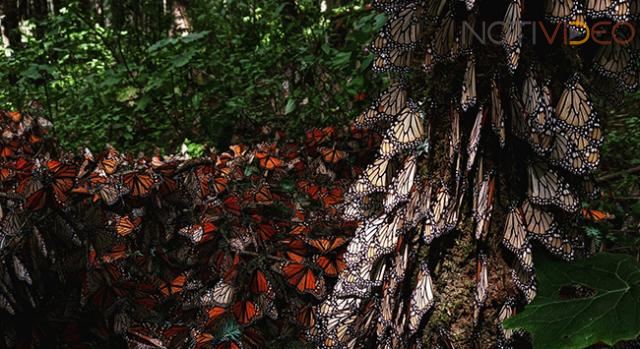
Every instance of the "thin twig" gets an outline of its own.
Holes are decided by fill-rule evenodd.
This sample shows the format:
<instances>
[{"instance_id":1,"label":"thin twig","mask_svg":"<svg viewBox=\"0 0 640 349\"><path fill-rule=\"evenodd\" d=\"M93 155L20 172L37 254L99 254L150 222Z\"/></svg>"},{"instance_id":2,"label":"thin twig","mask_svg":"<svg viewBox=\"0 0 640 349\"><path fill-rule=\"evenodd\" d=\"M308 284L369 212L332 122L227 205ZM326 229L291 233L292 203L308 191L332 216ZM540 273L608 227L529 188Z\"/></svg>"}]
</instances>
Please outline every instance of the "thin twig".
<instances>
[{"instance_id":1,"label":"thin twig","mask_svg":"<svg viewBox=\"0 0 640 349\"><path fill-rule=\"evenodd\" d=\"M596 179L598 183L599 182L604 182L619 178L625 175L631 174L640 173L640 166L637 166L632 168L613 173L602 176Z\"/></svg>"}]
</instances>

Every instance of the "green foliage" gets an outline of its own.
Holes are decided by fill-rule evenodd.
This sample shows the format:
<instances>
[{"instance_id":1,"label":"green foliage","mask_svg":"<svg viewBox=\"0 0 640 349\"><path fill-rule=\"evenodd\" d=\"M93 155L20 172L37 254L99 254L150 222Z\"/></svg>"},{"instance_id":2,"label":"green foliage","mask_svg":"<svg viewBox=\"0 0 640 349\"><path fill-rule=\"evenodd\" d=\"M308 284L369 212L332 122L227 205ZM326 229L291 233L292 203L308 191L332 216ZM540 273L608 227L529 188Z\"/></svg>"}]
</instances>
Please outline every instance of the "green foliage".
<instances>
[{"instance_id":1,"label":"green foliage","mask_svg":"<svg viewBox=\"0 0 640 349\"><path fill-rule=\"evenodd\" d=\"M634 339L640 335L640 318L637 310L640 306L640 264L632 256L618 254L602 253L590 258L568 263L554 261L543 255L536 256L536 267L538 283L538 294L532 303L526 306L524 311L507 320L504 325L509 328L523 328L532 334L534 348L584 348L597 343L612 345L622 340ZM574 286L578 286L583 292L586 287L587 294L565 294Z\"/></svg>"},{"instance_id":2,"label":"green foliage","mask_svg":"<svg viewBox=\"0 0 640 349\"><path fill-rule=\"evenodd\" d=\"M361 107L354 105L356 94L374 89L362 76L371 63L371 57L364 49L373 34L383 23L383 16L364 9L362 1L323 11L317 1L303 1L287 4L272 0L256 3L249 1L196 0L189 3L188 14L193 30L186 36L168 36L170 25L154 31L129 24L118 28L76 4L72 4L40 23L30 22L37 30L23 33L24 46L14 49L12 56L0 58L0 109L25 109L37 101L46 116L55 123L55 134L66 148L85 146L100 149L107 143L132 151L159 148L173 152L186 137L195 142L225 147L237 134L250 143L246 129L255 130L257 125L273 124L293 135L312 125L348 122ZM172 18L159 22L171 24Z\"/></svg>"},{"instance_id":3,"label":"green foliage","mask_svg":"<svg viewBox=\"0 0 640 349\"><path fill-rule=\"evenodd\" d=\"M585 226L584 230L594 243L594 250L606 250L627 253L635 255L640 249L640 237L637 233L640 222L640 177L637 173L628 173L624 171L640 166L640 159L637 151L640 147L640 100L640 94L636 93L626 97L622 103L613 110L608 111L606 117L606 134L602 158L601 168L597 176L606 178L598 182L601 192L601 197L589 204L589 208L599 210L611 214L613 218L599 222L592 222ZM617 176L607 179L611 174Z\"/></svg>"},{"instance_id":4,"label":"green foliage","mask_svg":"<svg viewBox=\"0 0 640 349\"><path fill-rule=\"evenodd\" d=\"M193 158L201 157L205 155L206 151L206 147L202 144L196 143L191 142L189 139L185 139L183 145L183 147L188 155Z\"/></svg>"}]
</instances>

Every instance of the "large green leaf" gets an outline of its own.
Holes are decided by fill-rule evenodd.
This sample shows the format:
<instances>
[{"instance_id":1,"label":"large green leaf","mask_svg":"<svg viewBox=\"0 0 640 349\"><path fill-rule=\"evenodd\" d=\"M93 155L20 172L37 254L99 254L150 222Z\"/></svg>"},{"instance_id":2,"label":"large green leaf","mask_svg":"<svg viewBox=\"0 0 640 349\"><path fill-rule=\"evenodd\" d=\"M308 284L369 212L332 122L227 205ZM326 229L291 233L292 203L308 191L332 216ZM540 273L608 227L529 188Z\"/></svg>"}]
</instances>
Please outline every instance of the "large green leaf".
<instances>
[{"instance_id":1,"label":"large green leaf","mask_svg":"<svg viewBox=\"0 0 640 349\"><path fill-rule=\"evenodd\" d=\"M504 325L508 328L521 328L526 330L532 335L534 348L584 348L597 343L612 345L622 340L631 340L640 336L640 265L632 256L626 255L603 253L590 258L568 263L552 260L548 257L541 255L536 257L538 293L534 301L525 308L523 312L507 320ZM561 290L574 285L580 285L591 290L585 298L569 298L561 296Z\"/></svg>"}]
</instances>

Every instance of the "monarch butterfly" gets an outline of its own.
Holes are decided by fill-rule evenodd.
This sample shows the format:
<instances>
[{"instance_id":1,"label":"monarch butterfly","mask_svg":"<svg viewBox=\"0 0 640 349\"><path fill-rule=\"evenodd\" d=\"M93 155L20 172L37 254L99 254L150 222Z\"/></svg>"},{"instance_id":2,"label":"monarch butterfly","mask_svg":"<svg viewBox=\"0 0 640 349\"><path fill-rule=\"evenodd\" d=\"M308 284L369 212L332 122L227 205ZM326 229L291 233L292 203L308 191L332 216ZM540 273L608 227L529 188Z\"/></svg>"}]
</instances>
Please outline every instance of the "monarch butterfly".
<instances>
[{"instance_id":1,"label":"monarch butterfly","mask_svg":"<svg viewBox=\"0 0 640 349\"><path fill-rule=\"evenodd\" d=\"M83 151L83 161L79 169L77 174L77 178L82 178L84 177L91 172L90 168L92 168L95 163L95 159L91 151L87 148L86 147Z\"/></svg>"},{"instance_id":2,"label":"monarch butterfly","mask_svg":"<svg viewBox=\"0 0 640 349\"><path fill-rule=\"evenodd\" d=\"M116 215L115 224L115 229L117 234L122 237L128 236L130 234L140 226L142 220L141 217L136 217L133 221L128 215L122 216Z\"/></svg>"},{"instance_id":3,"label":"monarch butterfly","mask_svg":"<svg viewBox=\"0 0 640 349\"><path fill-rule=\"evenodd\" d=\"M367 168L357 181L353 185L350 189L350 192L357 197L361 197L369 194L373 192L382 191L385 189L390 180L390 167L389 160L384 158L378 158L371 164Z\"/></svg>"},{"instance_id":4,"label":"monarch butterfly","mask_svg":"<svg viewBox=\"0 0 640 349\"><path fill-rule=\"evenodd\" d=\"M201 224L195 224L182 228L178 232L178 234L187 238L194 244L210 240L212 238L211 233L217 230L217 227L213 223L205 222Z\"/></svg>"},{"instance_id":5,"label":"monarch butterfly","mask_svg":"<svg viewBox=\"0 0 640 349\"><path fill-rule=\"evenodd\" d=\"M102 200L105 204L109 206L113 205L120 200L124 196L129 193L129 189L120 183L112 180L106 180L105 184L100 184L98 187L98 193L94 195L94 201Z\"/></svg>"},{"instance_id":6,"label":"monarch butterfly","mask_svg":"<svg viewBox=\"0 0 640 349\"><path fill-rule=\"evenodd\" d=\"M163 196L176 192L177 188L177 182L174 177L175 171L175 164L165 164L155 168L156 172L151 176L158 179L159 185L158 191L162 197Z\"/></svg>"},{"instance_id":7,"label":"monarch butterfly","mask_svg":"<svg viewBox=\"0 0 640 349\"><path fill-rule=\"evenodd\" d=\"M556 109L557 113L557 118L563 128L571 131L575 131L583 128L592 126L595 118L592 104L585 90L578 80L575 76L567 81L565 88L559 99Z\"/></svg>"},{"instance_id":8,"label":"monarch butterfly","mask_svg":"<svg viewBox=\"0 0 640 349\"><path fill-rule=\"evenodd\" d=\"M511 0L507 9L504 20L504 25L502 31L502 45L507 55L507 66L512 73L517 69L522 45L522 26L521 22L522 10L522 0Z\"/></svg>"},{"instance_id":9,"label":"monarch butterfly","mask_svg":"<svg viewBox=\"0 0 640 349\"><path fill-rule=\"evenodd\" d=\"M483 240L487 235L489 231L492 214L495 189L495 178L492 174L488 174L485 176L482 174L483 170L479 168L478 173L479 178L477 184L474 197L474 218L476 222L475 233L476 239Z\"/></svg>"},{"instance_id":10,"label":"monarch butterfly","mask_svg":"<svg viewBox=\"0 0 640 349\"><path fill-rule=\"evenodd\" d=\"M322 254L327 254L332 252L343 246L347 243L347 239L343 237L331 237L327 238L313 239L308 238L304 238L304 242L313 247L317 250Z\"/></svg>"},{"instance_id":11,"label":"monarch butterfly","mask_svg":"<svg viewBox=\"0 0 640 349\"><path fill-rule=\"evenodd\" d=\"M502 102L500 89L497 83L497 79L495 76L491 81L491 101L492 105L491 114L491 123L492 129L498 137L498 141L502 149L506 145L506 141L505 120L504 111L502 107Z\"/></svg>"},{"instance_id":12,"label":"monarch butterfly","mask_svg":"<svg viewBox=\"0 0 640 349\"><path fill-rule=\"evenodd\" d=\"M265 182L263 182L258 185L258 187L248 191L249 197L252 202L260 204L269 204L274 200L274 196L271 191L269 184Z\"/></svg>"},{"instance_id":13,"label":"monarch butterfly","mask_svg":"<svg viewBox=\"0 0 640 349\"><path fill-rule=\"evenodd\" d=\"M299 263L303 262L309 253L307 246L301 239L297 238L286 238L279 241L285 248L285 254L289 260Z\"/></svg>"},{"instance_id":14,"label":"monarch butterfly","mask_svg":"<svg viewBox=\"0 0 640 349\"><path fill-rule=\"evenodd\" d=\"M384 202L384 208L387 213L394 209L399 204L408 200L409 194L414 186L414 182L417 166L417 161L416 157L413 153L406 158L402 169L398 175L393 179L391 187L386 196Z\"/></svg>"},{"instance_id":15,"label":"monarch butterfly","mask_svg":"<svg viewBox=\"0 0 640 349\"><path fill-rule=\"evenodd\" d=\"M403 210L399 211L396 215L392 216L392 220L380 226L375 235L374 244L369 246L368 256L375 256L375 259L384 254L391 253L396 247L401 234L404 223L404 207ZM375 249L375 252L372 250Z\"/></svg>"},{"instance_id":16,"label":"monarch butterfly","mask_svg":"<svg viewBox=\"0 0 640 349\"><path fill-rule=\"evenodd\" d=\"M412 57L412 51L407 51L393 50L389 52L390 53L385 52L378 54L373 63L372 70L377 73L391 72L402 73L410 71L410 65Z\"/></svg>"},{"instance_id":17,"label":"monarch butterfly","mask_svg":"<svg viewBox=\"0 0 640 349\"><path fill-rule=\"evenodd\" d=\"M258 151L255 155L258 160L259 160L259 164L260 168L268 170L273 170L282 167L284 163L282 160L274 156L267 151Z\"/></svg>"},{"instance_id":18,"label":"monarch butterfly","mask_svg":"<svg viewBox=\"0 0 640 349\"><path fill-rule=\"evenodd\" d=\"M186 274L181 274L176 276L173 280L168 283L162 282L159 288L160 292L165 296L176 294L182 292L184 286L187 280Z\"/></svg>"},{"instance_id":19,"label":"monarch butterfly","mask_svg":"<svg viewBox=\"0 0 640 349\"><path fill-rule=\"evenodd\" d=\"M213 305L221 307L227 307L233 300L236 294L236 288L231 283L227 282L224 279L217 282L213 288L209 290L204 294L200 296L202 304L207 305Z\"/></svg>"},{"instance_id":20,"label":"monarch butterfly","mask_svg":"<svg viewBox=\"0 0 640 349\"><path fill-rule=\"evenodd\" d=\"M401 150L413 147L424 138L425 133L424 124L424 118L423 114L413 102L409 101L407 106L400 114L395 122L390 127L380 147L380 154L385 158L389 158L395 155Z\"/></svg>"},{"instance_id":21,"label":"monarch butterfly","mask_svg":"<svg viewBox=\"0 0 640 349\"><path fill-rule=\"evenodd\" d=\"M533 266L529 269L523 268L520 263L516 263L512 272L512 279L517 287L524 295L527 302L531 302L535 298L537 291L535 280L535 274L533 270Z\"/></svg>"},{"instance_id":22,"label":"monarch butterfly","mask_svg":"<svg viewBox=\"0 0 640 349\"><path fill-rule=\"evenodd\" d=\"M106 152L102 157L98 164L98 168L104 171L108 175L114 174L122 161L122 158L116 149L108 145Z\"/></svg>"},{"instance_id":23,"label":"monarch butterfly","mask_svg":"<svg viewBox=\"0 0 640 349\"><path fill-rule=\"evenodd\" d=\"M511 130L515 136L521 139L525 140L529 140L529 130L527 126L527 120L522 101L513 87L509 94L510 103L511 119Z\"/></svg>"},{"instance_id":24,"label":"monarch butterfly","mask_svg":"<svg viewBox=\"0 0 640 349\"><path fill-rule=\"evenodd\" d=\"M236 302L231 309L236 320L239 324L244 326L248 325L254 321L259 317L259 313L260 309L258 307L253 301L247 299L245 300L241 300Z\"/></svg>"},{"instance_id":25,"label":"monarch butterfly","mask_svg":"<svg viewBox=\"0 0 640 349\"><path fill-rule=\"evenodd\" d=\"M377 320L378 310L380 307L380 302L378 297L373 297L363 306L361 311L354 325L355 332L363 335L360 336L365 338L371 334L371 329L375 326L373 326Z\"/></svg>"},{"instance_id":26,"label":"monarch butterfly","mask_svg":"<svg viewBox=\"0 0 640 349\"><path fill-rule=\"evenodd\" d=\"M302 223L297 225L296 225L290 230L288 234L291 235L305 235L309 233L310 232L310 228L308 224Z\"/></svg>"},{"instance_id":27,"label":"monarch butterfly","mask_svg":"<svg viewBox=\"0 0 640 349\"><path fill-rule=\"evenodd\" d=\"M563 259L567 261L573 260L574 256L574 249L572 243L561 235L557 233L553 233L545 236L540 239L543 244L550 252Z\"/></svg>"},{"instance_id":28,"label":"monarch butterfly","mask_svg":"<svg viewBox=\"0 0 640 349\"><path fill-rule=\"evenodd\" d=\"M422 182L416 179L417 183L411 192L406 207L407 216L405 217L407 226L415 226L424 219L430 209L431 201L431 185L426 181Z\"/></svg>"},{"instance_id":29,"label":"monarch butterfly","mask_svg":"<svg viewBox=\"0 0 640 349\"><path fill-rule=\"evenodd\" d=\"M438 20L442 14L443 11L448 2L447 0L437 0L435 1L431 1L427 3L427 7L425 11L425 16L424 16L427 21L432 21L434 22Z\"/></svg>"},{"instance_id":30,"label":"monarch butterfly","mask_svg":"<svg viewBox=\"0 0 640 349\"><path fill-rule=\"evenodd\" d=\"M223 200L223 206L226 211L231 214L236 216L240 216L242 212L240 202L240 198L234 195L230 196L229 196Z\"/></svg>"},{"instance_id":31,"label":"monarch butterfly","mask_svg":"<svg viewBox=\"0 0 640 349\"><path fill-rule=\"evenodd\" d=\"M203 347L207 345L214 340L214 336L212 334L195 330L191 330L191 337L188 342L187 346L189 347L193 347L194 349L198 349Z\"/></svg>"},{"instance_id":32,"label":"monarch butterfly","mask_svg":"<svg viewBox=\"0 0 640 349\"><path fill-rule=\"evenodd\" d=\"M52 188L54 197L59 204L64 204L66 201L66 196L67 194L75 184L75 179L77 172L76 166L65 164L61 162L53 160L49 160L46 164L47 169L53 179Z\"/></svg>"},{"instance_id":33,"label":"monarch butterfly","mask_svg":"<svg viewBox=\"0 0 640 349\"><path fill-rule=\"evenodd\" d=\"M524 215L524 222L527 230L534 238L538 239L556 232L557 224L553 215L549 212L543 210L530 203L530 200L524 200L521 207Z\"/></svg>"},{"instance_id":34,"label":"monarch butterfly","mask_svg":"<svg viewBox=\"0 0 640 349\"><path fill-rule=\"evenodd\" d=\"M207 166L198 166L187 174L184 180L184 184L190 194L197 199L201 200L207 197L210 193L209 181L212 175L212 169Z\"/></svg>"},{"instance_id":35,"label":"monarch butterfly","mask_svg":"<svg viewBox=\"0 0 640 349\"><path fill-rule=\"evenodd\" d=\"M476 85L475 58L472 56L468 59L463 79L461 98L460 101L461 105L461 109L466 112L475 105L477 100Z\"/></svg>"},{"instance_id":36,"label":"monarch butterfly","mask_svg":"<svg viewBox=\"0 0 640 349\"><path fill-rule=\"evenodd\" d=\"M405 107L407 102L407 93L406 88L402 82L395 82L390 85L366 111L359 115L354 124L358 128L370 128L376 125L377 123L394 119Z\"/></svg>"},{"instance_id":37,"label":"monarch butterfly","mask_svg":"<svg viewBox=\"0 0 640 349\"><path fill-rule=\"evenodd\" d=\"M339 253L334 255L323 255L315 257L315 262L318 267L323 270L324 274L330 277L336 277L341 271L345 269L346 263L342 253Z\"/></svg>"},{"instance_id":38,"label":"monarch butterfly","mask_svg":"<svg viewBox=\"0 0 640 349\"><path fill-rule=\"evenodd\" d=\"M318 316L320 321L324 322L324 329L330 333L341 323L348 320L350 318L359 310L361 303L361 299L353 298L340 298L332 296L319 305ZM326 337L327 332L323 337Z\"/></svg>"},{"instance_id":39,"label":"monarch butterfly","mask_svg":"<svg viewBox=\"0 0 640 349\"><path fill-rule=\"evenodd\" d=\"M630 9L629 0L587 0L586 7L586 11L587 15L593 18L609 17L614 20L619 21L627 20L630 13Z\"/></svg>"},{"instance_id":40,"label":"monarch butterfly","mask_svg":"<svg viewBox=\"0 0 640 349\"><path fill-rule=\"evenodd\" d=\"M630 1L629 8L629 20L632 20L637 21L640 16L640 4L638 1L632 0L634 1Z\"/></svg>"},{"instance_id":41,"label":"monarch butterfly","mask_svg":"<svg viewBox=\"0 0 640 349\"><path fill-rule=\"evenodd\" d=\"M507 329L501 324L506 320L517 314L516 302L513 298L509 298L501 307L498 313L498 320L500 323L499 330L500 328L500 333L503 338L502 339L506 341L510 341L515 333L514 329Z\"/></svg>"},{"instance_id":42,"label":"monarch butterfly","mask_svg":"<svg viewBox=\"0 0 640 349\"><path fill-rule=\"evenodd\" d=\"M295 287L300 293L308 293L320 299L324 296L325 288L324 280L321 275L316 275L310 267L302 263L290 262L283 262L278 266L278 270L284 275L290 285Z\"/></svg>"},{"instance_id":43,"label":"monarch butterfly","mask_svg":"<svg viewBox=\"0 0 640 349\"><path fill-rule=\"evenodd\" d=\"M156 181L149 173L136 172L128 173L123 176L123 183L129 190L130 195L135 198L148 196L156 183Z\"/></svg>"},{"instance_id":44,"label":"monarch butterfly","mask_svg":"<svg viewBox=\"0 0 640 349\"><path fill-rule=\"evenodd\" d=\"M347 153L344 151L335 149L335 145L333 148L324 147L320 147L319 150L322 157L324 161L331 164L335 164L339 162L347 157Z\"/></svg>"},{"instance_id":45,"label":"monarch butterfly","mask_svg":"<svg viewBox=\"0 0 640 349\"><path fill-rule=\"evenodd\" d=\"M247 151L247 147L243 145L239 145L237 144L235 145L230 145L229 147L229 151L227 151L223 153L219 157L223 164L225 164L229 161L235 159L243 157L246 153Z\"/></svg>"},{"instance_id":46,"label":"monarch butterfly","mask_svg":"<svg viewBox=\"0 0 640 349\"><path fill-rule=\"evenodd\" d=\"M421 18L423 10L417 3L413 2L408 4L394 16L388 19L378 36L388 43L383 46L374 44L372 47L372 52L381 52L385 50L411 50L416 48L418 40L420 39L422 22Z\"/></svg>"},{"instance_id":47,"label":"monarch butterfly","mask_svg":"<svg viewBox=\"0 0 640 349\"><path fill-rule=\"evenodd\" d=\"M223 316L227 312L226 308L218 306L214 306L207 311L207 326L211 325L213 322Z\"/></svg>"},{"instance_id":48,"label":"monarch butterfly","mask_svg":"<svg viewBox=\"0 0 640 349\"><path fill-rule=\"evenodd\" d=\"M378 251L376 250L376 246L372 246L378 234L384 227L388 225L388 220L389 216L387 214L383 214L376 217L370 218L357 228L352 239L347 248L348 259L351 259L350 265L351 264L357 263L364 259L371 258L375 259L378 255ZM373 256L368 254L373 251Z\"/></svg>"},{"instance_id":49,"label":"monarch butterfly","mask_svg":"<svg viewBox=\"0 0 640 349\"><path fill-rule=\"evenodd\" d=\"M533 266L531 247L527 237L527 232L524 224L522 212L519 208L513 208L508 214L506 219L503 238L503 243L510 251L514 253L520 262L521 266L527 270L531 270Z\"/></svg>"},{"instance_id":50,"label":"monarch butterfly","mask_svg":"<svg viewBox=\"0 0 640 349\"><path fill-rule=\"evenodd\" d=\"M431 71L435 64L447 61L452 61L460 55L465 53L460 37L459 31L456 27L456 20L453 12L449 11L444 17L439 29L435 31L433 41L427 46L423 67L427 71Z\"/></svg>"},{"instance_id":51,"label":"monarch butterfly","mask_svg":"<svg viewBox=\"0 0 640 349\"><path fill-rule=\"evenodd\" d=\"M554 122L553 113L554 111L551 105L551 94L549 85L545 84L535 91L537 92L537 103L534 111L529 116L528 122L530 133L528 141L534 150L539 154L544 156L550 151L553 145L553 138L551 130L556 126Z\"/></svg>"},{"instance_id":52,"label":"monarch butterfly","mask_svg":"<svg viewBox=\"0 0 640 349\"><path fill-rule=\"evenodd\" d=\"M536 79L532 68L527 74L527 75L523 82L522 89L521 99L522 101L523 111L525 115L529 116L533 115L536 111L538 107L540 91L540 85Z\"/></svg>"},{"instance_id":53,"label":"monarch butterfly","mask_svg":"<svg viewBox=\"0 0 640 349\"><path fill-rule=\"evenodd\" d=\"M613 214L606 212L598 210L583 208L581 211L583 217L588 220L595 222L599 222L601 221L614 219L615 217Z\"/></svg>"},{"instance_id":54,"label":"monarch butterfly","mask_svg":"<svg viewBox=\"0 0 640 349\"><path fill-rule=\"evenodd\" d=\"M488 283L488 268L487 257L481 253L477 258L476 273L476 300L477 306L482 306L485 302L487 297L489 284Z\"/></svg>"},{"instance_id":55,"label":"monarch butterfly","mask_svg":"<svg viewBox=\"0 0 640 349\"><path fill-rule=\"evenodd\" d=\"M408 327L411 335L417 332L423 319L425 314L430 310L434 303L434 296L433 283L426 263L421 263L417 277L416 285L412 293L409 307L408 322Z\"/></svg>"},{"instance_id":56,"label":"monarch butterfly","mask_svg":"<svg viewBox=\"0 0 640 349\"><path fill-rule=\"evenodd\" d=\"M370 280L370 276L371 268L365 264L354 267L352 266L356 265L347 261L345 269L340 272L339 278L334 287L332 294L338 297L352 297L367 298L371 296L371 288L375 286L379 286L380 282L374 282ZM345 253L344 257L346 262L347 253Z\"/></svg>"},{"instance_id":57,"label":"monarch butterfly","mask_svg":"<svg viewBox=\"0 0 640 349\"><path fill-rule=\"evenodd\" d=\"M277 234L278 232L277 228L273 225L273 222L268 222L264 223L260 223L258 226L257 231L259 237L261 241L265 241L270 240L273 236Z\"/></svg>"},{"instance_id":58,"label":"monarch butterfly","mask_svg":"<svg viewBox=\"0 0 640 349\"><path fill-rule=\"evenodd\" d=\"M576 19L582 10L578 2L574 0L546 0L546 16L547 20L555 23L560 22L566 22L571 21Z\"/></svg>"},{"instance_id":59,"label":"monarch butterfly","mask_svg":"<svg viewBox=\"0 0 640 349\"><path fill-rule=\"evenodd\" d=\"M468 156L466 168L467 172L471 170L475 162L476 157L478 152L479 146L481 139L481 133L486 114L486 113L481 106L478 110L469 138L469 142L467 146L467 150Z\"/></svg>"},{"instance_id":60,"label":"monarch butterfly","mask_svg":"<svg viewBox=\"0 0 640 349\"><path fill-rule=\"evenodd\" d=\"M216 193L219 194L223 192L227 189L230 179L228 175L228 172L232 170L226 168L222 168L219 172L211 181L211 185ZM208 192L208 188L206 191Z\"/></svg>"},{"instance_id":61,"label":"monarch butterfly","mask_svg":"<svg viewBox=\"0 0 640 349\"><path fill-rule=\"evenodd\" d=\"M595 71L605 77L613 79L624 89L628 91L634 91L638 86L638 72L633 66L633 59L630 47L621 45L616 42L612 42L611 44L602 46L598 51L593 63Z\"/></svg>"},{"instance_id":62,"label":"monarch butterfly","mask_svg":"<svg viewBox=\"0 0 640 349\"><path fill-rule=\"evenodd\" d=\"M557 131L555 134L553 145L549 154L549 159L551 164L561 167L575 174L580 175L591 172L596 169L600 161L600 147L603 141L603 134L599 124L595 122L592 126L585 130L579 131Z\"/></svg>"},{"instance_id":63,"label":"monarch butterfly","mask_svg":"<svg viewBox=\"0 0 640 349\"><path fill-rule=\"evenodd\" d=\"M29 177L21 181L16 191L24 196L26 200L25 207L32 210L38 210L42 209L45 205L47 200L47 196L46 189L42 183L37 178Z\"/></svg>"},{"instance_id":64,"label":"monarch butterfly","mask_svg":"<svg viewBox=\"0 0 640 349\"><path fill-rule=\"evenodd\" d=\"M32 285L32 279L31 275L29 271L22 261L15 255L14 254L12 259L13 265L13 269L16 277L20 280L30 285Z\"/></svg>"},{"instance_id":65,"label":"monarch butterfly","mask_svg":"<svg viewBox=\"0 0 640 349\"><path fill-rule=\"evenodd\" d=\"M443 184L441 184L436 193L435 201L431 205L431 209L427 214L427 220L424 225L423 234L423 240L429 245L434 239L447 233L450 228L447 223L450 213L452 210L450 190Z\"/></svg>"},{"instance_id":66,"label":"monarch butterfly","mask_svg":"<svg viewBox=\"0 0 640 349\"><path fill-rule=\"evenodd\" d=\"M449 157L450 163L454 163L459 155L461 148L460 116L459 108L452 100L450 107L449 115L449 119L451 124L451 130L449 136Z\"/></svg>"},{"instance_id":67,"label":"monarch butterfly","mask_svg":"<svg viewBox=\"0 0 640 349\"><path fill-rule=\"evenodd\" d=\"M326 127L324 128L314 128L306 132L306 141L308 146L313 147L332 137L335 131L332 127Z\"/></svg>"},{"instance_id":68,"label":"monarch butterfly","mask_svg":"<svg viewBox=\"0 0 640 349\"><path fill-rule=\"evenodd\" d=\"M319 199L319 195L321 187L313 182L309 180L305 179L302 179L297 182L297 187L308 195L315 200Z\"/></svg>"},{"instance_id":69,"label":"monarch butterfly","mask_svg":"<svg viewBox=\"0 0 640 349\"><path fill-rule=\"evenodd\" d=\"M528 172L529 186L528 195L531 202L540 205L554 205L568 212L575 212L579 206L579 200L562 177L554 170L542 163L538 163L528 166Z\"/></svg>"},{"instance_id":70,"label":"monarch butterfly","mask_svg":"<svg viewBox=\"0 0 640 349\"><path fill-rule=\"evenodd\" d=\"M53 193L53 198L58 205L65 205L68 192L73 188L77 172L75 167L55 160L48 160L45 165L45 170L41 173L35 173L21 181L16 191L24 195L26 199L25 207L30 209L37 210L42 209L45 205L49 196L48 194L49 190ZM43 181L49 184L46 187L43 183Z\"/></svg>"},{"instance_id":71,"label":"monarch butterfly","mask_svg":"<svg viewBox=\"0 0 640 349\"><path fill-rule=\"evenodd\" d=\"M266 276L264 272L258 269L254 271L254 272L251 278L250 285L250 289L253 294L257 295L272 292L273 290L271 285Z\"/></svg>"}]
</instances>

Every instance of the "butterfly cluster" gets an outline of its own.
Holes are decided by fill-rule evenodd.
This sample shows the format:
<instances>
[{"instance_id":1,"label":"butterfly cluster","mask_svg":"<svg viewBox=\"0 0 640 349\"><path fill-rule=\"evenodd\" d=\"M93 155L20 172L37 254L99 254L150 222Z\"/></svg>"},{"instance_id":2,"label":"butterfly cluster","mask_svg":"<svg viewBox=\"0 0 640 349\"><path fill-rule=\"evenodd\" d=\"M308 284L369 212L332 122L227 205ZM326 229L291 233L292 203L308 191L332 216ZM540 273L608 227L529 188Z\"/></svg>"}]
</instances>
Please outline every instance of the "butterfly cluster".
<instances>
[{"instance_id":1,"label":"butterfly cluster","mask_svg":"<svg viewBox=\"0 0 640 349\"><path fill-rule=\"evenodd\" d=\"M329 127L309 130L303 143L287 142L280 132L266 132L264 142L252 147L239 145L197 160L179 156L133 157L110 147L95 156L89 149L79 154L55 153L55 145L42 140L50 124L46 120L15 112L1 112L2 140L0 192L0 348L66 347L71 348L120 347L141 348L262 348L304 341L304 331L314 326L317 319L312 307L323 299L345 266L346 245L355 230L355 223L341 219L346 186L370 158L372 146L381 140L371 132Z\"/></svg>"},{"instance_id":2,"label":"butterfly cluster","mask_svg":"<svg viewBox=\"0 0 640 349\"><path fill-rule=\"evenodd\" d=\"M449 0L422 1L402 0L374 0L373 7L385 13L388 21L369 46L374 55L372 70L387 75L389 86L354 122L355 128L379 130L383 136L377 155L347 191L346 218L360 221L345 254L346 264L330 297L315 309L320 320L310 334L320 348L414 348L427 344L437 347L484 347L490 343L509 348L519 333L503 330L500 324L536 295L534 253L536 245L567 261L584 252L585 241L575 228L583 201L597 193L591 176L599 164L604 131L594 100L612 91L631 90L638 88L638 54L640 39L631 31L640 12L638 1L616 0L506 0L497 2ZM447 253L470 239L473 247L462 262L474 261L462 278L474 285L473 302L456 314L451 312L451 294L442 294L451 278L445 275ZM582 29L604 21L611 24L627 42L613 41L607 46L589 39L579 48L564 42L543 40L555 24L574 39L586 35ZM486 27L499 28L499 42L485 39ZM457 331L457 345L453 345L449 333ZM510 270L509 276L493 275L504 269ZM495 331L477 330L495 323Z\"/></svg>"}]
</instances>

